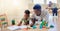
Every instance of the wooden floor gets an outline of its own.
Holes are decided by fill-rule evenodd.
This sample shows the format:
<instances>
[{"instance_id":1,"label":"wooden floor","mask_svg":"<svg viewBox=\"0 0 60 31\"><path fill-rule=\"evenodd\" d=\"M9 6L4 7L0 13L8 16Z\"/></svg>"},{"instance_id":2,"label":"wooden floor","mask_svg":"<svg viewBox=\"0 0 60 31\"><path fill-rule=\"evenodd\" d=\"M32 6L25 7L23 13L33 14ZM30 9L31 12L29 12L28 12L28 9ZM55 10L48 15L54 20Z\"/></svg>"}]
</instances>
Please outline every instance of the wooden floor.
<instances>
[{"instance_id":1,"label":"wooden floor","mask_svg":"<svg viewBox=\"0 0 60 31\"><path fill-rule=\"evenodd\" d=\"M58 25L58 31L60 31L60 12L59 14L57 23Z\"/></svg>"}]
</instances>

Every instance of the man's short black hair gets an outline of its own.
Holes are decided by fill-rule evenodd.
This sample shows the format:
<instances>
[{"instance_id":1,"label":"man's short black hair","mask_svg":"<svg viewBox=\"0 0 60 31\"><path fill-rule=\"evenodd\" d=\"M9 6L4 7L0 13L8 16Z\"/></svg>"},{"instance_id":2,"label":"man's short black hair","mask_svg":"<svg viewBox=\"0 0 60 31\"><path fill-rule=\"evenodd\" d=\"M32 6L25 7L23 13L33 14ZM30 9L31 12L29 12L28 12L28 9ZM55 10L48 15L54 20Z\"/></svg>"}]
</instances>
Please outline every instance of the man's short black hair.
<instances>
[{"instance_id":1,"label":"man's short black hair","mask_svg":"<svg viewBox=\"0 0 60 31\"><path fill-rule=\"evenodd\" d=\"M35 5L34 5L33 9L41 10L41 5L37 4Z\"/></svg>"},{"instance_id":2,"label":"man's short black hair","mask_svg":"<svg viewBox=\"0 0 60 31\"><path fill-rule=\"evenodd\" d=\"M25 10L25 12L23 13L30 14L30 11L29 10Z\"/></svg>"}]
</instances>

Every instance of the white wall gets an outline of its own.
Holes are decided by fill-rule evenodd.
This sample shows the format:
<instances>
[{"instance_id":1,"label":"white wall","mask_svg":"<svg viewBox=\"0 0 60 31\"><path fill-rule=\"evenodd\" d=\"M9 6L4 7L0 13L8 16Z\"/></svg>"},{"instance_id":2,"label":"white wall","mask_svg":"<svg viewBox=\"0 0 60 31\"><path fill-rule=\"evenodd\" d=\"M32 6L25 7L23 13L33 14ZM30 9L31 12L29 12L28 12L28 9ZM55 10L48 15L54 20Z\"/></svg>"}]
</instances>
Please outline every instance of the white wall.
<instances>
[{"instance_id":1,"label":"white wall","mask_svg":"<svg viewBox=\"0 0 60 31\"><path fill-rule=\"evenodd\" d=\"M11 19L16 18L14 19L19 20L23 17L24 11L24 10L28 9L28 2L30 1L22 0L15 0L17 1L13 0L0 0L0 14L2 14L6 13L9 21L11 21Z\"/></svg>"}]
</instances>

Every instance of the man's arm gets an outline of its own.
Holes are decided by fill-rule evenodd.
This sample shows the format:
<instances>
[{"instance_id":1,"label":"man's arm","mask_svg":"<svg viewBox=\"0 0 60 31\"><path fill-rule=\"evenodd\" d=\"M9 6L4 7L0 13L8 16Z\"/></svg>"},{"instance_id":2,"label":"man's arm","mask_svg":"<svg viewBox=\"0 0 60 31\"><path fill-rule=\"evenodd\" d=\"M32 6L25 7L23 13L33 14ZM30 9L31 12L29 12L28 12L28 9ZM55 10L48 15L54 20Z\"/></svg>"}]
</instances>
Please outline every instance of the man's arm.
<instances>
[{"instance_id":1,"label":"man's arm","mask_svg":"<svg viewBox=\"0 0 60 31\"><path fill-rule=\"evenodd\" d=\"M35 23L35 19L33 18L31 19L32 23L30 24L31 28Z\"/></svg>"},{"instance_id":2,"label":"man's arm","mask_svg":"<svg viewBox=\"0 0 60 31\"><path fill-rule=\"evenodd\" d=\"M32 14L31 17L31 22L33 22L29 25L32 27L35 23L35 14Z\"/></svg>"},{"instance_id":3,"label":"man's arm","mask_svg":"<svg viewBox=\"0 0 60 31\"><path fill-rule=\"evenodd\" d=\"M49 17L49 14L47 10L43 10L42 18L46 21L48 21Z\"/></svg>"},{"instance_id":4,"label":"man's arm","mask_svg":"<svg viewBox=\"0 0 60 31\"><path fill-rule=\"evenodd\" d=\"M46 15L45 15L47 23L49 20L49 14L47 10L46 12Z\"/></svg>"},{"instance_id":5,"label":"man's arm","mask_svg":"<svg viewBox=\"0 0 60 31\"><path fill-rule=\"evenodd\" d=\"M20 23L18 25L19 27L22 23L22 22L21 20Z\"/></svg>"}]
</instances>

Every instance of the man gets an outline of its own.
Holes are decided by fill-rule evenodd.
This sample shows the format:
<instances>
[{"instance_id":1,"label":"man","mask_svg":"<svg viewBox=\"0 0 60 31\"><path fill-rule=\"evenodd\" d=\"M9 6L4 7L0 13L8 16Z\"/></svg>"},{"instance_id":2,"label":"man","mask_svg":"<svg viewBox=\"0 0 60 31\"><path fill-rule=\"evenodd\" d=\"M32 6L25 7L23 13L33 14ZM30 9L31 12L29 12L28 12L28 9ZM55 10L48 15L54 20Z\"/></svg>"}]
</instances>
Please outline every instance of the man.
<instances>
[{"instance_id":1,"label":"man","mask_svg":"<svg viewBox=\"0 0 60 31\"><path fill-rule=\"evenodd\" d=\"M57 12L59 8L57 8L56 4L51 2L52 1L49 1L48 8L46 9L52 10L52 13L54 17L54 13L57 17Z\"/></svg>"},{"instance_id":2,"label":"man","mask_svg":"<svg viewBox=\"0 0 60 31\"><path fill-rule=\"evenodd\" d=\"M36 21L42 21L43 20L48 21L49 15L47 11L48 10L40 10L42 9L40 5L38 4L36 4L36 6L35 4L33 8L34 12L31 17L32 19L32 27L34 25Z\"/></svg>"}]
</instances>

